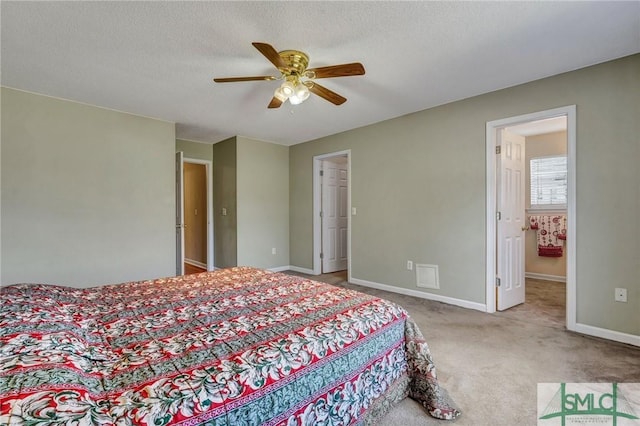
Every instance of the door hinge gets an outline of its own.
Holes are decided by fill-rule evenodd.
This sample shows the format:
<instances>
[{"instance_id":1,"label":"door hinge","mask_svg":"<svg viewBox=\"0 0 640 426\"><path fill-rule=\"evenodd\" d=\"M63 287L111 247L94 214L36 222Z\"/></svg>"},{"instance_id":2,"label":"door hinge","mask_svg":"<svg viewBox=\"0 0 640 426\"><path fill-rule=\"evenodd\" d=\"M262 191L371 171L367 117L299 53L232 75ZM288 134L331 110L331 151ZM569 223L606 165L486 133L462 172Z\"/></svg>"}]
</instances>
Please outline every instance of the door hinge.
<instances>
[{"instance_id":1,"label":"door hinge","mask_svg":"<svg viewBox=\"0 0 640 426\"><path fill-rule=\"evenodd\" d=\"M323 176L324 175L324 171L322 170L320 170L320 176Z\"/></svg>"},{"instance_id":2,"label":"door hinge","mask_svg":"<svg viewBox=\"0 0 640 426\"><path fill-rule=\"evenodd\" d=\"M501 213L499 210L496 214L496 218L497 220L501 220Z\"/></svg>"},{"instance_id":3,"label":"door hinge","mask_svg":"<svg viewBox=\"0 0 640 426\"><path fill-rule=\"evenodd\" d=\"M324 255L323 253L320 253L320 258L323 259Z\"/></svg>"},{"instance_id":4,"label":"door hinge","mask_svg":"<svg viewBox=\"0 0 640 426\"><path fill-rule=\"evenodd\" d=\"M497 145L495 149L496 153L495 151L496 154L501 154L501 145Z\"/></svg>"},{"instance_id":5,"label":"door hinge","mask_svg":"<svg viewBox=\"0 0 640 426\"><path fill-rule=\"evenodd\" d=\"M500 287L501 285L501 281L499 277L496 277L496 287Z\"/></svg>"},{"instance_id":6,"label":"door hinge","mask_svg":"<svg viewBox=\"0 0 640 426\"><path fill-rule=\"evenodd\" d=\"M320 216L322 219L323 215L323 213L321 210L320 212Z\"/></svg>"}]
</instances>

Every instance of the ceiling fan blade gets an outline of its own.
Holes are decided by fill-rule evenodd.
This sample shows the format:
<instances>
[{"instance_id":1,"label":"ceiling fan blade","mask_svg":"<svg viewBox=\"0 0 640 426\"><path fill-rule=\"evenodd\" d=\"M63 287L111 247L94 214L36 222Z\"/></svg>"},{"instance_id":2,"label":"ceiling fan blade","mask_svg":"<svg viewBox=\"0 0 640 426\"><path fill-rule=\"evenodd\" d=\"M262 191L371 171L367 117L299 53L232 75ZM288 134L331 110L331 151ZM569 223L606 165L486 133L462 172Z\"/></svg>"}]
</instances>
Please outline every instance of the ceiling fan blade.
<instances>
[{"instance_id":1,"label":"ceiling fan blade","mask_svg":"<svg viewBox=\"0 0 640 426\"><path fill-rule=\"evenodd\" d=\"M309 88L310 92L311 92L319 96L336 105L340 105L344 103L347 99L336 93L314 82Z\"/></svg>"},{"instance_id":2,"label":"ceiling fan blade","mask_svg":"<svg viewBox=\"0 0 640 426\"><path fill-rule=\"evenodd\" d=\"M347 76L365 75L365 69L361 63L351 63L345 64L308 69L305 73L313 73L313 76L310 75L309 78L327 78Z\"/></svg>"},{"instance_id":3,"label":"ceiling fan blade","mask_svg":"<svg viewBox=\"0 0 640 426\"><path fill-rule=\"evenodd\" d=\"M213 81L219 83L233 82L256 81L262 81L266 80L268 81L272 80L276 80L276 78L272 76L252 76L250 77L241 77L219 78L214 78Z\"/></svg>"},{"instance_id":4,"label":"ceiling fan blade","mask_svg":"<svg viewBox=\"0 0 640 426\"><path fill-rule=\"evenodd\" d=\"M286 65L276 50L270 45L266 43L254 42L251 44L257 49L275 66L279 69L286 68Z\"/></svg>"},{"instance_id":5,"label":"ceiling fan blade","mask_svg":"<svg viewBox=\"0 0 640 426\"><path fill-rule=\"evenodd\" d=\"M269 105L268 104L268 108L279 108L282 104L284 102L275 97L273 97Z\"/></svg>"}]
</instances>

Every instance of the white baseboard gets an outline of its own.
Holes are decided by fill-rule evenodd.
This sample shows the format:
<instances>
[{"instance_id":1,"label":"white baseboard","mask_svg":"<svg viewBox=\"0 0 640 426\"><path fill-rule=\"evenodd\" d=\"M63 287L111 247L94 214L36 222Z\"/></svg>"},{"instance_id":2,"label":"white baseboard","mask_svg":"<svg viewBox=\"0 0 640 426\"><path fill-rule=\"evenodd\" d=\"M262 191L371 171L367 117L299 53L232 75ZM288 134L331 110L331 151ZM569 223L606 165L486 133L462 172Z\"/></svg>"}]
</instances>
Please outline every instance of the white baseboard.
<instances>
[{"instance_id":1,"label":"white baseboard","mask_svg":"<svg viewBox=\"0 0 640 426\"><path fill-rule=\"evenodd\" d=\"M206 270L207 269L207 265L204 263L190 259L185 258L184 261L186 263Z\"/></svg>"},{"instance_id":2,"label":"white baseboard","mask_svg":"<svg viewBox=\"0 0 640 426\"><path fill-rule=\"evenodd\" d=\"M351 277L349 282L363 286L425 299L432 300L479 311L486 312L486 304L479 303L410 289L407 289ZM577 323L573 331L587 335L606 339L636 346L640 346L640 336L615 331ZM270 268L270 270L277 272L288 270L303 273L310 275L314 275L314 270L290 265L276 268ZM535 278L553 281L564 281L564 277L559 277L541 274L534 274Z\"/></svg>"},{"instance_id":3,"label":"white baseboard","mask_svg":"<svg viewBox=\"0 0 640 426\"><path fill-rule=\"evenodd\" d=\"M479 311L486 312L486 305L480 303L433 294L416 290L402 288L355 278L351 277L350 281L351 283L387 291L416 297L445 303Z\"/></svg>"},{"instance_id":4,"label":"white baseboard","mask_svg":"<svg viewBox=\"0 0 640 426\"><path fill-rule=\"evenodd\" d=\"M544 280L550 281L561 282L566 282L566 277L564 276L551 275L547 274L543 274L531 272L525 272L525 277L528 278Z\"/></svg>"},{"instance_id":5,"label":"white baseboard","mask_svg":"<svg viewBox=\"0 0 640 426\"><path fill-rule=\"evenodd\" d=\"M435 294L378 283L351 277L349 282L363 286L425 299L437 301L465 308L486 312L486 305L479 303ZM578 323L573 331L583 334L628 344L636 346L640 346L640 336L615 331ZM313 275L314 270L290 265L271 269L270 270L278 272L288 270ZM558 281L549 278L554 276L539 274L535 274L535 279L543 275L545 280ZM556 277L563 278L563 282L565 277Z\"/></svg>"},{"instance_id":6,"label":"white baseboard","mask_svg":"<svg viewBox=\"0 0 640 426\"><path fill-rule=\"evenodd\" d=\"M272 268L268 268L269 271L276 272L280 272L288 270L293 270L291 266L287 265L283 266L275 267Z\"/></svg>"},{"instance_id":7,"label":"white baseboard","mask_svg":"<svg viewBox=\"0 0 640 426\"><path fill-rule=\"evenodd\" d=\"M580 333L628 344L636 346L640 346L640 336L615 331L601 328L579 323L576 323L574 331Z\"/></svg>"},{"instance_id":8,"label":"white baseboard","mask_svg":"<svg viewBox=\"0 0 640 426\"><path fill-rule=\"evenodd\" d=\"M310 275L314 275L314 273L313 269L311 269L303 268L291 265L290 265L285 268L287 269L296 272L302 273Z\"/></svg>"}]
</instances>

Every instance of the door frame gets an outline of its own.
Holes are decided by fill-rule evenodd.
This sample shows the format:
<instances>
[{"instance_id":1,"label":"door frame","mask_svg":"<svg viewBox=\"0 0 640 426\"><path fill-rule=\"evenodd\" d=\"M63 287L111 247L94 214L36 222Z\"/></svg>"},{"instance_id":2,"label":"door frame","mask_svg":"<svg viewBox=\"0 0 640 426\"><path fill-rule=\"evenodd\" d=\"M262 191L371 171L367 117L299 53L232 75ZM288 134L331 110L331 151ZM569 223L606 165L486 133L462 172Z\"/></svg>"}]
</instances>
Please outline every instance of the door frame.
<instances>
[{"instance_id":1,"label":"door frame","mask_svg":"<svg viewBox=\"0 0 640 426\"><path fill-rule=\"evenodd\" d=\"M322 250L322 233L320 212L322 207L320 171L322 167L322 161L335 157L347 157L347 175L348 179L347 186L347 210L348 214L347 247L347 266L348 280L351 280L351 232L352 228L351 187L352 178L351 171L351 149L313 156L313 257L313 275L319 275L322 271L322 259L319 257Z\"/></svg>"},{"instance_id":2,"label":"door frame","mask_svg":"<svg viewBox=\"0 0 640 426\"><path fill-rule=\"evenodd\" d=\"M497 139L496 132L502 128L533 121L562 116L566 116L567 122L567 238L566 300L566 328L571 331L576 331L576 236L576 144L577 140L576 127L576 104L562 107L486 122L486 270L486 312L491 313L496 312L496 265L497 257L496 250L497 246L496 237L497 233L496 218L497 211L496 170L497 162L495 157Z\"/></svg>"},{"instance_id":3,"label":"door frame","mask_svg":"<svg viewBox=\"0 0 640 426\"><path fill-rule=\"evenodd\" d=\"M207 216L207 271L211 271L214 270L214 255L213 212L213 204L212 189L213 185L212 178L213 175L212 170L212 161L185 157L183 157L183 165L186 163L204 165L206 174L206 194ZM180 201L182 203L182 207L184 210L184 195ZM184 249L183 251L183 264L184 262Z\"/></svg>"},{"instance_id":4,"label":"door frame","mask_svg":"<svg viewBox=\"0 0 640 426\"><path fill-rule=\"evenodd\" d=\"M184 153L181 151L177 151L175 155L176 159L174 164L176 169L175 174L175 220L176 238L175 245L176 276L184 275L185 271L184 262L185 240L184 235Z\"/></svg>"}]
</instances>

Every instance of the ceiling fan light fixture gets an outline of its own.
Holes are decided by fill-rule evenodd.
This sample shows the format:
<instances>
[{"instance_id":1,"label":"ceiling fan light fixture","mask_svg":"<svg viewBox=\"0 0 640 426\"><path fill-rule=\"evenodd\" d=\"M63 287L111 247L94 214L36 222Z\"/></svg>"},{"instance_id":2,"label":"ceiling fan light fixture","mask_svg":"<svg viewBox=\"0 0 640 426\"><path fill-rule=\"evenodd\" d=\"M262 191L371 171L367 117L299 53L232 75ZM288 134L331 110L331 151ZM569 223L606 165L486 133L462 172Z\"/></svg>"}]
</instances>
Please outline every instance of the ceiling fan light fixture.
<instances>
[{"instance_id":1,"label":"ceiling fan light fixture","mask_svg":"<svg viewBox=\"0 0 640 426\"><path fill-rule=\"evenodd\" d=\"M293 95L289 97L289 102L293 105L297 105L303 102L305 100L301 98L294 94L295 95Z\"/></svg>"},{"instance_id":2,"label":"ceiling fan light fixture","mask_svg":"<svg viewBox=\"0 0 640 426\"><path fill-rule=\"evenodd\" d=\"M274 93L274 97L278 99L279 101L284 102L287 100L288 96L285 95L283 91L282 87L278 87L275 91Z\"/></svg>"},{"instance_id":3,"label":"ceiling fan light fixture","mask_svg":"<svg viewBox=\"0 0 640 426\"><path fill-rule=\"evenodd\" d=\"M295 90L295 96L301 100L301 102L305 100L310 96L310 92L308 87L302 83L300 82L296 85Z\"/></svg>"},{"instance_id":4,"label":"ceiling fan light fixture","mask_svg":"<svg viewBox=\"0 0 640 426\"><path fill-rule=\"evenodd\" d=\"M290 81L284 81L280 87L280 89L283 95L287 98L291 96L295 93L295 88L294 84Z\"/></svg>"},{"instance_id":5,"label":"ceiling fan light fixture","mask_svg":"<svg viewBox=\"0 0 640 426\"><path fill-rule=\"evenodd\" d=\"M274 91L273 98L267 108L279 108L288 98L293 106L305 101L312 93L336 105L342 105L347 99L329 89L314 82L315 79L364 75L365 71L363 65L356 62L337 65L333 65L307 69L309 62L309 57L306 53L296 50L288 50L278 51L268 43L256 42L251 44L267 59L273 64L281 75L277 77L268 75L258 76L214 78L213 82L220 83L255 81L269 81L278 80L283 83Z\"/></svg>"}]
</instances>

